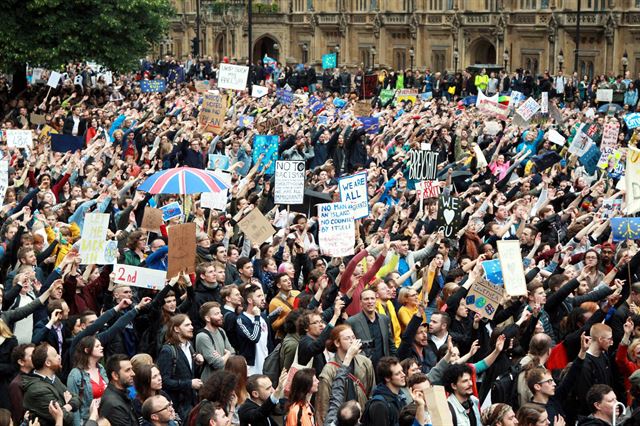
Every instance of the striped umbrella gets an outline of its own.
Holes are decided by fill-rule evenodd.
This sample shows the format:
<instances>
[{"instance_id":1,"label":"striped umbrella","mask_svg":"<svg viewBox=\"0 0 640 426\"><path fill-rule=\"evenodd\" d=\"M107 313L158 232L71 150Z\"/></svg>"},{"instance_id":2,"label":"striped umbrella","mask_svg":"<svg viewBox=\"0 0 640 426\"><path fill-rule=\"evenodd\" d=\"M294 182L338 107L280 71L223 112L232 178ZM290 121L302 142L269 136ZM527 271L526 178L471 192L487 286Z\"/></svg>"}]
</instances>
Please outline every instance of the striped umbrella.
<instances>
[{"instance_id":1,"label":"striped umbrella","mask_svg":"<svg viewBox=\"0 0 640 426\"><path fill-rule=\"evenodd\" d=\"M229 187L224 182L211 171L187 167L180 167L159 171L155 173L144 181L137 189L152 194L192 194L214 192L219 192Z\"/></svg>"}]
</instances>

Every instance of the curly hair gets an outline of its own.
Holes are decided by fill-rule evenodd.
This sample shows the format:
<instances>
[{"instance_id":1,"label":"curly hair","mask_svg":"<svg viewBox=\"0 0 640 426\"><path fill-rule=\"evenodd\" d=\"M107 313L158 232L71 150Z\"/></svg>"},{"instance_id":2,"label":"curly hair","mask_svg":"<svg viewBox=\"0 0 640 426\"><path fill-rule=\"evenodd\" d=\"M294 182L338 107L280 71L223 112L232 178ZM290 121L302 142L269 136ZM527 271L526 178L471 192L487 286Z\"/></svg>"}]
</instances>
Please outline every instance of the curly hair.
<instances>
[{"instance_id":1,"label":"curly hair","mask_svg":"<svg viewBox=\"0 0 640 426\"><path fill-rule=\"evenodd\" d=\"M237 384L238 378L234 373L224 370L217 370L204 382L200 392L200 396L201 400L207 400L213 402L218 402L224 406L227 406L230 402Z\"/></svg>"}]
</instances>

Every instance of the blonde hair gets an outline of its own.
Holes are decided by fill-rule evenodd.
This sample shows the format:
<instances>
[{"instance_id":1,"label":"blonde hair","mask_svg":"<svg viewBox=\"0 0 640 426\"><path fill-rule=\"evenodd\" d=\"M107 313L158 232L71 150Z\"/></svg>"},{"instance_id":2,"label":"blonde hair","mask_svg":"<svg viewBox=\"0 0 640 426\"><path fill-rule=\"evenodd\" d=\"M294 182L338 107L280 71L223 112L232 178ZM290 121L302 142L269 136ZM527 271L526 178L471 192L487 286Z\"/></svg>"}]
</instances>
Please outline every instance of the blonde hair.
<instances>
[{"instance_id":1,"label":"blonde hair","mask_svg":"<svg viewBox=\"0 0 640 426\"><path fill-rule=\"evenodd\" d=\"M634 339L630 344L628 347L627 354L628 354L628 358L633 361L637 363L638 359L635 355L635 352L637 348L640 344L640 339Z\"/></svg>"},{"instance_id":2,"label":"blonde hair","mask_svg":"<svg viewBox=\"0 0 640 426\"><path fill-rule=\"evenodd\" d=\"M152 365L153 363L153 358L148 354L144 353L140 353L133 356L130 361L131 361L132 367L134 371L134 372L138 370L140 366L145 365Z\"/></svg>"},{"instance_id":3,"label":"blonde hair","mask_svg":"<svg viewBox=\"0 0 640 426\"><path fill-rule=\"evenodd\" d=\"M13 337L13 334L11 330L8 326L4 321L5 320L0 319L0 336L7 339Z\"/></svg>"}]
</instances>

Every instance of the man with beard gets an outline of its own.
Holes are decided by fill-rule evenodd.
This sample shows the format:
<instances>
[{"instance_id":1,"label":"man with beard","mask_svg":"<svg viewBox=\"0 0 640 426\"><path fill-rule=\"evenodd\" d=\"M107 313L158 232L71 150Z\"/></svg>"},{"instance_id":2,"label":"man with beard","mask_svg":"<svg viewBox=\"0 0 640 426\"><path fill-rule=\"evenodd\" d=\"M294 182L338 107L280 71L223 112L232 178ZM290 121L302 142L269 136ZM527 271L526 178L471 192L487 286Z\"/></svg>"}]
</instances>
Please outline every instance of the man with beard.
<instances>
[{"instance_id":1,"label":"man with beard","mask_svg":"<svg viewBox=\"0 0 640 426\"><path fill-rule=\"evenodd\" d=\"M204 329L197 334L195 344L197 352L203 355L205 361L203 372L201 378L204 382L214 371L223 369L228 357L236 352L231 345L222 326L224 322L220 304L216 302L207 302L200 308L200 315L206 324Z\"/></svg>"},{"instance_id":2,"label":"man with beard","mask_svg":"<svg viewBox=\"0 0 640 426\"><path fill-rule=\"evenodd\" d=\"M99 413L101 417L108 418L112 426L128 426L138 424L138 419L128 393L128 387L132 385L135 374L130 360L124 354L117 354L112 356L107 360L106 367L106 371L109 379L109 383L100 401Z\"/></svg>"},{"instance_id":3,"label":"man with beard","mask_svg":"<svg viewBox=\"0 0 640 426\"><path fill-rule=\"evenodd\" d=\"M246 359L248 367L248 375L258 374L262 374L264 360L272 348L270 334L272 329L265 319L261 314L265 306L265 297L261 288L252 284L248 284L243 291L243 313L238 316L236 321L238 345L238 353Z\"/></svg>"},{"instance_id":4,"label":"man with beard","mask_svg":"<svg viewBox=\"0 0 640 426\"><path fill-rule=\"evenodd\" d=\"M171 317L167 325L166 343L162 347L157 360L158 367L163 378L163 388L169 395L180 418L186 419L190 411L197 402L197 392L202 386L202 382L199 378L199 366L205 362L202 355L196 353L190 341L193 337L193 326L189 316L182 314L178 314Z\"/></svg>"},{"instance_id":5,"label":"man with beard","mask_svg":"<svg viewBox=\"0 0 640 426\"><path fill-rule=\"evenodd\" d=\"M480 424L481 420L479 409L479 400L473 394L472 368L466 364L452 364L444 372L442 381L446 391L450 394L448 401L454 424L461 426L468 426Z\"/></svg>"},{"instance_id":6,"label":"man with beard","mask_svg":"<svg viewBox=\"0 0 640 426\"><path fill-rule=\"evenodd\" d=\"M70 393L64 384L57 376L62 367L61 357L51 345L43 343L33 351L32 360L34 371L23 377L24 403L24 408L29 411L32 419L36 417L40 419L40 424L44 426L55 425L55 420L50 413L49 406L57 404L63 411L63 423L68 426L73 424L73 412L81 406L78 397Z\"/></svg>"}]
</instances>

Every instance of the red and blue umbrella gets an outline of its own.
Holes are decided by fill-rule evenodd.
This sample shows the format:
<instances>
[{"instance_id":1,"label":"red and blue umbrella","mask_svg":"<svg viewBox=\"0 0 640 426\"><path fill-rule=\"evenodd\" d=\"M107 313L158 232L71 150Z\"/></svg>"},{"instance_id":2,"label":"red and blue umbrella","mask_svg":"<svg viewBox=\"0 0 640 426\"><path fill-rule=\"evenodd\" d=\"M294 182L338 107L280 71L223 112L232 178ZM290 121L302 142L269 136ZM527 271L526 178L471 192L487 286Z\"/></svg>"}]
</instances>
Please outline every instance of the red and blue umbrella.
<instances>
[{"instance_id":1,"label":"red and blue umbrella","mask_svg":"<svg viewBox=\"0 0 640 426\"><path fill-rule=\"evenodd\" d=\"M152 194L191 194L215 192L220 192L229 187L224 182L211 171L187 167L180 167L159 171L155 173L144 181L137 189Z\"/></svg>"}]
</instances>

